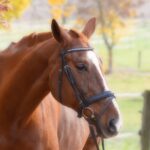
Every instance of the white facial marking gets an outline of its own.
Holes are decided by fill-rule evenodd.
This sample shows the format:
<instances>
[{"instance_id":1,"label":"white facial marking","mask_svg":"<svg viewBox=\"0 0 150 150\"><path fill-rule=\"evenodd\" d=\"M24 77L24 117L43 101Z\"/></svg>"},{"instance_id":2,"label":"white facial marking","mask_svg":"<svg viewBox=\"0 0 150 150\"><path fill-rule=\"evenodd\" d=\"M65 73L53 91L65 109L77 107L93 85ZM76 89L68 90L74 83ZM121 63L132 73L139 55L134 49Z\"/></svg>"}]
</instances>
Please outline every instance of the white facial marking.
<instances>
[{"instance_id":1,"label":"white facial marking","mask_svg":"<svg viewBox=\"0 0 150 150\"><path fill-rule=\"evenodd\" d=\"M122 119L121 115L118 104L117 103L115 97L112 101L114 106L118 113L119 119L116 125L117 129L118 131L122 125L122 122L121 117Z\"/></svg>"},{"instance_id":2,"label":"white facial marking","mask_svg":"<svg viewBox=\"0 0 150 150\"><path fill-rule=\"evenodd\" d=\"M108 90L108 87L104 78L101 71L100 66L98 59L96 55L93 51L88 51L87 54L88 59L94 64L97 70L102 78L105 89L106 90Z\"/></svg>"},{"instance_id":3,"label":"white facial marking","mask_svg":"<svg viewBox=\"0 0 150 150\"><path fill-rule=\"evenodd\" d=\"M109 90L109 89L103 76L101 70L100 65L98 59L99 58L97 58L95 53L91 51L88 51L87 54L88 59L94 64L92 65L96 65L95 66L103 81L103 82L105 89L105 90ZM120 119L121 117L118 105L115 98L112 100L113 105L117 111L119 116L119 117L118 121L116 125L117 129L119 129L122 124L122 120Z\"/></svg>"}]
</instances>

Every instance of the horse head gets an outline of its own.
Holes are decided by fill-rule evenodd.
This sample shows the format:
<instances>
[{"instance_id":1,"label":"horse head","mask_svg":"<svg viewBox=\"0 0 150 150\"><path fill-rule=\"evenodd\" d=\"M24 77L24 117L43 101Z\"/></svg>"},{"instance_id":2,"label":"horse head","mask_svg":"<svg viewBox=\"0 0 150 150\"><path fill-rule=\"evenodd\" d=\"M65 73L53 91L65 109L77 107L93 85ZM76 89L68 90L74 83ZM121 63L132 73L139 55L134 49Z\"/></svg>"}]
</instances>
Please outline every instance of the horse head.
<instances>
[{"instance_id":1,"label":"horse head","mask_svg":"<svg viewBox=\"0 0 150 150\"><path fill-rule=\"evenodd\" d=\"M89 43L89 40L95 29L96 25L96 19L92 17L86 24L82 32L80 33L74 30L67 30L59 26L59 25L54 19L51 25L53 36L53 40L57 43L58 47L57 55L53 55L54 58L50 65L50 80L51 78L50 85L51 91L55 98L65 105L69 106L77 111L79 116L84 116L88 120L90 124L94 125L97 132L100 136L105 138L113 136L117 134L120 127L120 115L117 103L116 102L114 94L110 91L107 85L102 72L102 64L99 57L95 53Z\"/></svg>"}]
</instances>

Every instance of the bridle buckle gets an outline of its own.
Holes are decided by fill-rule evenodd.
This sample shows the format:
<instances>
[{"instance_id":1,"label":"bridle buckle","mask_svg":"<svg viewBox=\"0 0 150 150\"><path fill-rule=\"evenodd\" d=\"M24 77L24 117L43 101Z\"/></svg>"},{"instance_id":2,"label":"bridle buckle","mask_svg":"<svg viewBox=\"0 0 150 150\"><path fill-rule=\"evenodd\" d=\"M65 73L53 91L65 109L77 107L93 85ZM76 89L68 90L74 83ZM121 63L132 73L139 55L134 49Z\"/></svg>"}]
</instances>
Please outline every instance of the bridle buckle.
<instances>
[{"instance_id":1,"label":"bridle buckle","mask_svg":"<svg viewBox=\"0 0 150 150\"><path fill-rule=\"evenodd\" d=\"M82 115L86 120L91 119L95 119L95 115L93 109L90 108L90 107L86 107L82 109Z\"/></svg>"}]
</instances>

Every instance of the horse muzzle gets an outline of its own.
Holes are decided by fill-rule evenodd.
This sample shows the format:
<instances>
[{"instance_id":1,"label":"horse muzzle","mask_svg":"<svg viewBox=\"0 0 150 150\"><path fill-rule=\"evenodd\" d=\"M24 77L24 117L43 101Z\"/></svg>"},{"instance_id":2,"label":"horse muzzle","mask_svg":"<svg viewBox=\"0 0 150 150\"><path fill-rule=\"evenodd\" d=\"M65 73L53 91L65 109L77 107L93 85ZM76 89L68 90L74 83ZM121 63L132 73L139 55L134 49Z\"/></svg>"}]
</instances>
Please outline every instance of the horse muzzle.
<instances>
[{"instance_id":1,"label":"horse muzzle","mask_svg":"<svg viewBox=\"0 0 150 150\"><path fill-rule=\"evenodd\" d=\"M82 115L89 123L91 125L95 128L95 133L96 131L97 136L99 136L103 138L108 138L117 135L119 131L121 124L120 118L120 114L117 103L116 102L113 98L111 101L109 97L107 100L106 98L106 103L104 105L103 109L102 109L98 112L93 109L94 108L88 107L84 108L82 112Z\"/></svg>"},{"instance_id":2,"label":"horse muzzle","mask_svg":"<svg viewBox=\"0 0 150 150\"><path fill-rule=\"evenodd\" d=\"M96 124L96 128L98 135L102 136L103 138L107 138L115 136L119 133L119 129L120 129L122 123L121 122L120 112L116 101L114 98L110 101L109 99L108 103L105 108L106 108L102 113L98 114L96 118L98 118L95 120L97 120Z\"/></svg>"}]
</instances>

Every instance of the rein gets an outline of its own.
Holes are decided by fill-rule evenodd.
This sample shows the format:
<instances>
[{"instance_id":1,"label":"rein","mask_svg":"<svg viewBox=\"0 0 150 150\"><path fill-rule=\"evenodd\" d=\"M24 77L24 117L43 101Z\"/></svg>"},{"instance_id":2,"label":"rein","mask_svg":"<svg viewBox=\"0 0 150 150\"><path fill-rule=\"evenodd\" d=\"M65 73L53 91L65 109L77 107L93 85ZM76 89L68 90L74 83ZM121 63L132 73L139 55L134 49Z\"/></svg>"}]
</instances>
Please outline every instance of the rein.
<instances>
[{"instance_id":1,"label":"rein","mask_svg":"<svg viewBox=\"0 0 150 150\"><path fill-rule=\"evenodd\" d=\"M93 48L87 47L85 48L75 48L63 51L62 50L61 57L61 69L59 71L59 75L58 92L60 102L62 102L62 92L63 78L63 74L65 73L68 80L75 94L77 100L79 104L78 117L82 117L84 115L83 112L86 108L90 108L87 106L90 106L92 104L105 99L106 98L115 98L114 94L110 91L104 91L95 95L91 96L87 98L82 94L78 86L74 76L71 70L71 68L67 63L65 56L71 53L78 52L84 51L83 52L89 51L93 51ZM94 133L94 128L92 127L93 123L96 127L97 129L97 125L96 125L98 121L97 120L94 113L92 113L91 117L86 119L88 122L90 127L90 131L93 139L97 148L97 150L99 150L98 144L96 138L95 131ZM104 141L102 138L102 149L105 150L104 145Z\"/></svg>"}]
</instances>

